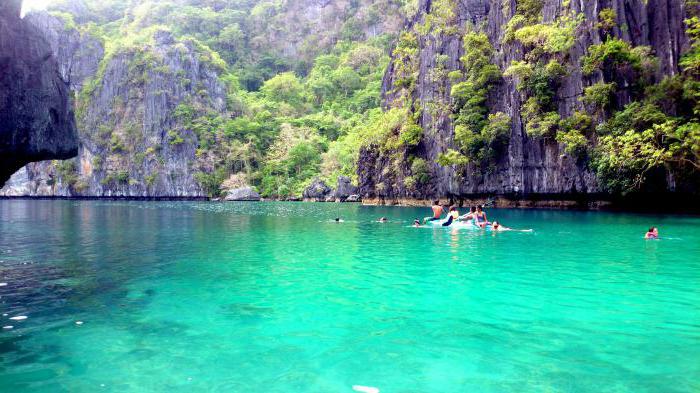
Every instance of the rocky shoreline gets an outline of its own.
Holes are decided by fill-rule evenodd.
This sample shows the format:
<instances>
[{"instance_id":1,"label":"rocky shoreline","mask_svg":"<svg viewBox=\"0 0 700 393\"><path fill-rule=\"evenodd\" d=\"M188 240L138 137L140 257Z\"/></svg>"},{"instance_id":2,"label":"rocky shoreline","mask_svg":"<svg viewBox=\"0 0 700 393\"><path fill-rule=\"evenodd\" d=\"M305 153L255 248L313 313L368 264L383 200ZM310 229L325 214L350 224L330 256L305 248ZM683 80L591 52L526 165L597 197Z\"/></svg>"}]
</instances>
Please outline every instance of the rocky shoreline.
<instances>
[{"instance_id":1,"label":"rocky shoreline","mask_svg":"<svg viewBox=\"0 0 700 393\"><path fill-rule=\"evenodd\" d=\"M48 196L10 196L0 195L0 201L3 200L71 200L75 201L88 200L126 201L210 201L211 199L207 197L202 197L190 196L186 197L168 196L147 197L139 196L62 196L58 195Z\"/></svg>"},{"instance_id":2,"label":"rocky shoreline","mask_svg":"<svg viewBox=\"0 0 700 393\"><path fill-rule=\"evenodd\" d=\"M595 199L577 199L551 195L549 196L537 195L516 197L511 195L496 195L492 196L477 196L470 198L451 199L447 198L439 198L440 203L444 205L455 205L461 208L477 205L482 205L491 208L540 209L594 211L609 211L669 214L686 214L695 215L700 214L700 206L693 205L690 198L661 199L659 203L653 205L636 197L629 197L625 199L605 199L602 195ZM0 200L76 200L139 201L204 201L225 203L233 201L240 202L266 202L359 203L366 206L426 207L431 205L435 199L401 198L397 199L391 198L336 199L323 199L292 197L281 199L262 198L254 199L227 200L223 198L191 197L165 197L113 196L109 197L83 196L0 196Z\"/></svg>"},{"instance_id":3,"label":"rocky shoreline","mask_svg":"<svg viewBox=\"0 0 700 393\"><path fill-rule=\"evenodd\" d=\"M587 211L626 211L693 214L700 214L700 208L692 194L665 193L653 194L633 194L622 197L612 197L603 193L593 194L479 194L422 198L424 197L404 197L361 195L359 187L353 185L351 178L340 176L337 181L336 188L332 188L321 179L314 179L310 185L304 189L300 196L291 196L284 198L266 198L260 195L253 186L241 186L230 189L220 198L211 198L193 195L172 196L126 196L122 195L102 196L52 195L0 195L0 199L81 200L150 201L209 201L216 202L239 201L253 202L266 201L342 203L360 203L367 206L394 206L417 207L430 206L436 198L444 205L456 205L460 207L482 205L493 208L544 209L578 210ZM652 205L649 201L655 201Z\"/></svg>"},{"instance_id":4,"label":"rocky shoreline","mask_svg":"<svg viewBox=\"0 0 700 393\"><path fill-rule=\"evenodd\" d=\"M455 205L462 207L481 205L496 208L526 208L565 209L588 210L604 210L612 207L613 201L604 200L547 199L517 198L513 198L505 196L462 198L457 200L446 198L440 198L440 203L444 205ZM404 198L394 199L370 198L362 200L364 205L387 206L428 206L432 204L432 200L424 199Z\"/></svg>"}]
</instances>

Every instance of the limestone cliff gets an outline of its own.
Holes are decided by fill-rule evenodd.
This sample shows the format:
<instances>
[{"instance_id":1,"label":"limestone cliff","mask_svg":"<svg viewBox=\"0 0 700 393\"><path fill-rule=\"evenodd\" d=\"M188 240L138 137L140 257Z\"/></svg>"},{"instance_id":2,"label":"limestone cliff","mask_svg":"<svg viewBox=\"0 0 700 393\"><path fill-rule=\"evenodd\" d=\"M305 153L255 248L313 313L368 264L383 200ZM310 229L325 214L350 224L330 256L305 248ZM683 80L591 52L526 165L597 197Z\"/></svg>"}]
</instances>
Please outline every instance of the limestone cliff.
<instances>
[{"instance_id":1,"label":"limestone cliff","mask_svg":"<svg viewBox=\"0 0 700 393\"><path fill-rule=\"evenodd\" d=\"M58 64L49 45L43 37L31 24L20 18L21 0L5 0L0 5L0 187L9 176L23 165L33 161L70 158L77 153L78 141L70 95L66 82L58 71Z\"/></svg>"},{"instance_id":2,"label":"limestone cliff","mask_svg":"<svg viewBox=\"0 0 700 393\"><path fill-rule=\"evenodd\" d=\"M561 143L554 139L533 136L528 132L522 114L525 98L517 86L517 78L502 75L513 62L527 59L545 44L535 40L530 50L517 40L507 39L509 24L520 8L534 2L507 0L421 0L418 13L405 30L416 41L411 48L416 54L402 58L395 53L384 80L383 92L386 108L407 106L423 130L420 142L403 150L387 152L375 146L363 149L360 155L358 174L362 197L392 200L415 198L447 197L459 199L498 194L510 195L516 198L552 195L573 199L578 194L595 194L602 191L597 178L585 162L565 152ZM581 100L585 88L603 80L604 74L598 71L587 77L581 73L581 60L590 46L604 41L607 34L636 46L648 46L659 61L654 80L679 73L679 59L688 45L684 22L686 15L683 2L676 0L544 0L536 16L541 26L555 25L576 18L575 38L566 52L555 59L566 67L553 96L553 109L563 120L585 107ZM498 152L488 165L438 165L438 157L452 149L456 149L454 100L450 93L459 78L450 78L451 72L465 70L463 36L468 32L484 33L493 49L492 61L500 72L499 79L489 85L485 103L489 113L501 112L506 114L510 128L507 145ZM420 184L405 181L412 173L408 156L426 160L430 179ZM616 104L621 107L631 100L626 88L619 83L615 96ZM600 14L604 8L613 19L603 29ZM667 174L666 189L673 190L672 174ZM398 154L403 158L403 164L395 165L391 160ZM403 79L414 77L414 82L407 88Z\"/></svg>"},{"instance_id":3,"label":"limestone cliff","mask_svg":"<svg viewBox=\"0 0 700 393\"><path fill-rule=\"evenodd\" d=\"M254 90L277 72L300 69L306 73L317 55L329 52L341 41L385 40L381 34L396 32L402 25L401 5L391 0L363 0L355 2L316 0L229 4L223 7L192 1L127 3L121 8L112 2L109 12L101 12L101 1L56 2L49 13L35 12L27 15L26 21L41 31L59 62L60 73L76 97L76 109L81 144L78 158L70 161L33 163L19 170L0 191L5 196L123 197L201 197L211 194L218 196L221 179L212 179L218 170L241 171L240 164L230 162L239 153L230 151L235 139L240 138L243 147L265 149L276 131L243 140L232 127L224 130L223 122L243 115L245 106L240 97L231 99L231 85L239 85ZM199 17L210 17L220 10L222 23L218 28L211 18L206 24ZM251 160L237 160L258 168L263 156ZM228 148L219 142L222 131L228 133ZM248 64L265 64L264 69L248 69ZM251 118L259 110L255 107L245 114ZM268 113L260 121L267 122Z\"/></svg>"},{"instance_id":4,"label":"limestone cliff","mask_svg":"<svg viewBox=\"0 0 700 393\"><path fill-rule=\"evenodd\" d=\"M77 109L80 134L80 147L77 159L61 162L43 162L31 164L15 174L2 191L2 195L121 197L202 197L206 195L195 175L211 164L208 155L197 151L204 135L198 135L189 122L196 113L226 113L226 87L219 77L221 67L211 53L194 41L177 41L166 29L146 33L143 42L118 47L106 54L101 40L83 29L68 25L58 17L43 13L34 13L27 16L29 23L40 28L60 60L60 72L77 96Z\"/></svg>"}]
</instances>

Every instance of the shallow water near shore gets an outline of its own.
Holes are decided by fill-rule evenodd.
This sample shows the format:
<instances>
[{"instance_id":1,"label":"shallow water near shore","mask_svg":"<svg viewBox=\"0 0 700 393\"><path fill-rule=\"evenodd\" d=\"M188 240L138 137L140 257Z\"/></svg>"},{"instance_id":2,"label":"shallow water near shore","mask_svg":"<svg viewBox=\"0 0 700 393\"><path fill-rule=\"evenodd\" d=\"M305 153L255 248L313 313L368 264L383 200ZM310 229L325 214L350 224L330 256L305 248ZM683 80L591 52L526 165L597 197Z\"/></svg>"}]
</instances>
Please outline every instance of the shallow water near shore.
<instances>
[{"instance_id":1,"label":"shallow water near shore","mask_svg":"<svg viewBox=\"0 0 700 393\"><path fill-rule=\"evenodd\" d=\"M533 228L533 233L409 227L413 218L429 215L429 209L363 206L352 204L62 201L0 200L0 325L14 327L0 330L0 392L164 391L173 392L353 392L352 385L374 386L385 392L700 392L700 217L566 211L489 209L488 216L514 228ZM660 227L661 241L646 241L641 237L651 224ZM390 218L388 223L373 222L382 215ZM332 222L339 215L345 223Z\"/></svg>"}]
</instances>

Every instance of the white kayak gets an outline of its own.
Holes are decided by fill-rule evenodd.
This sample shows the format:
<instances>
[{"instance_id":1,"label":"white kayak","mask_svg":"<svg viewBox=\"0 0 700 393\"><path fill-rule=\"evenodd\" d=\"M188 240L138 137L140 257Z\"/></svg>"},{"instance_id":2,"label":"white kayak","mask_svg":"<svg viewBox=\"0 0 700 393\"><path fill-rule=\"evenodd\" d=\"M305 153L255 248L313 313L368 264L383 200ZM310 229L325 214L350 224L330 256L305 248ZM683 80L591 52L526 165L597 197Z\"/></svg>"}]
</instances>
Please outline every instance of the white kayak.
<instances>
[{"instance_id":1,"label":"white kayak","mask_svg":"<svg viewBox=\"0 0 700 393\"><path fill-rule=\"evenodd\" d=\"M444 228L450 228L473 229L481 229L470 220L468 221L454 221L449 225ZM429 221L424 224L437 227L442 227L444 223L446 223L448 219L443 219L439 220Z\"/></svg>"}]
</instances>

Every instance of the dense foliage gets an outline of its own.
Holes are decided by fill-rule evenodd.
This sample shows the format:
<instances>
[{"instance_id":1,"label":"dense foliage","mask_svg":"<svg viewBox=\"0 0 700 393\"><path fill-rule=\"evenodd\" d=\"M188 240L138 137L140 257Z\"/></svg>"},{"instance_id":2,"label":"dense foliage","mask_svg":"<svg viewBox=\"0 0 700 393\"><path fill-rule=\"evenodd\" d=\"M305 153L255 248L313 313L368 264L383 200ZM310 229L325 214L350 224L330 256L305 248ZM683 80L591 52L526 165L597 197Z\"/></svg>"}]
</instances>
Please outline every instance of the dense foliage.
<instances>
[{"instance_id":1,"label":"dense foliage","mask_svg":"<svg viewBox=\"0 0 700 393\"><path fill-rule=\"evenodd\" d=\"M234 177L238 185L247 183L256 186L264 196L283 197L299 194L312 178L321 175L332 184L340 174L354 177L358 151L368 124L378 122L381 80L389 58L389 49L413 4L388 0L298 4L294 2L246 0L172 0L139 2L131 5L120 0L85 1L66 0L52 5L51 12L65 21L67 29L77 29L100 38L105 45L105 54L97 74L87 82L78 99L78 118L84 118L88 105L102 83L111 60L123 55L133 58L129 66L131 90L139 90L159 72L168 73L153 44L154 34L163 30L169 31L182 44L195 47L201 61L215 71L228 90L226 111L217 111L207 104L209 93L203 85L197 95L180 103L171 115L177 126L165 132L169 150L176 151L188 141L196 144L196 179L211 196L219 195L221 184ZM158 154L159 146L145 150L138 147L138 137L131 127L117 120L97 130L86 130L98 134L95 139L120 161L143 160ZM128 176L111 169L102 181L104 185L129 183ZM400 140L415 144L421 133L414 127L404 128ZM185 88L192 88L184 74L178 83ZM303 14L310 9L319 13L319 19ZM147 183L155 174L146 177Z\"/></svg>"},{"instance_id":2,"label":"dense foliage","mask_svg":"<svg viewBox=\"0 0 700 393\"><path fill-rule=\"evenodd\" d=\"M542 0L503 2L501 11L506 22L499 37L489 39L485 26L459 20L454 0L432 0L429 11L410 28L401 32L402 19L416 11L415 1L365 0L331 2L323 6L280 0L179 0L147 1L129 5L119 0L77 2L70 0L54 5L53 13L64 20L67 28L75 28L102 38L106 53L96 76L87 83L78 99L79 118L104 77L109 59L131 53L130 83L137 85L165 70L153 50L153 35L163 29L172 32L180 44L193 48L226 88L226 110L213 110L206 88L195 87L198 93L180 103L172 114L178 125L165 132L168 148L174 151L191 142L196 143L196 179L210 195L219 195L222 185L254 185L265 196L282 198L297 195L318 175L331 184L341 175L357 180L357 167L360 150L369 148L384 157L382 172L397 172L405 190L416 191L429 182L433 165L421 157L421 144L433 129L453 127L453 138L437 159L437 164L484 173L496 169L510 142L513 124L522 124L527 138L560 145L562 153L575 158L577 164L597 173L602 189L616 194L648 189L661 175L697 177L700 170L700 20L689 0L687 26L690 47L681 60L677 74L661 78L657 72L659 64L648 46L634 46L621 38L615 10L605 7L590 21L564 1L558 17L545 21ZM98 128L96 141L116 155L143 161L155 152L133 148L139 140L132 124L120 122ZM421 57L421 46L439 43L446 36L462 41L458 65L440 51L433 60ZM509 79L517 89L519 112L510 116L496 109L494 93ZM572 75L584 81L581 96L565 98L574 101L573 110L562 110L560 89ZM585 49L579 62L570 55L579 37L597 34L602 39ZM391 54L392 64L386 109L380 107L380 90ZM103 181L107 184L126 184L134 180L125 171L111 171ZM514 48L515 60L506 65L495 48ZM424 95L417 89L421 80L434 84L436 94ZM65 166L58 171L80 186L72 174L76 168ZM96 156L92 166L100 168L109 162ZM399 186L395 184L377 184L377 188ZM180 85L190 87L183 76Z\"/></svg>"}]
</instances>

